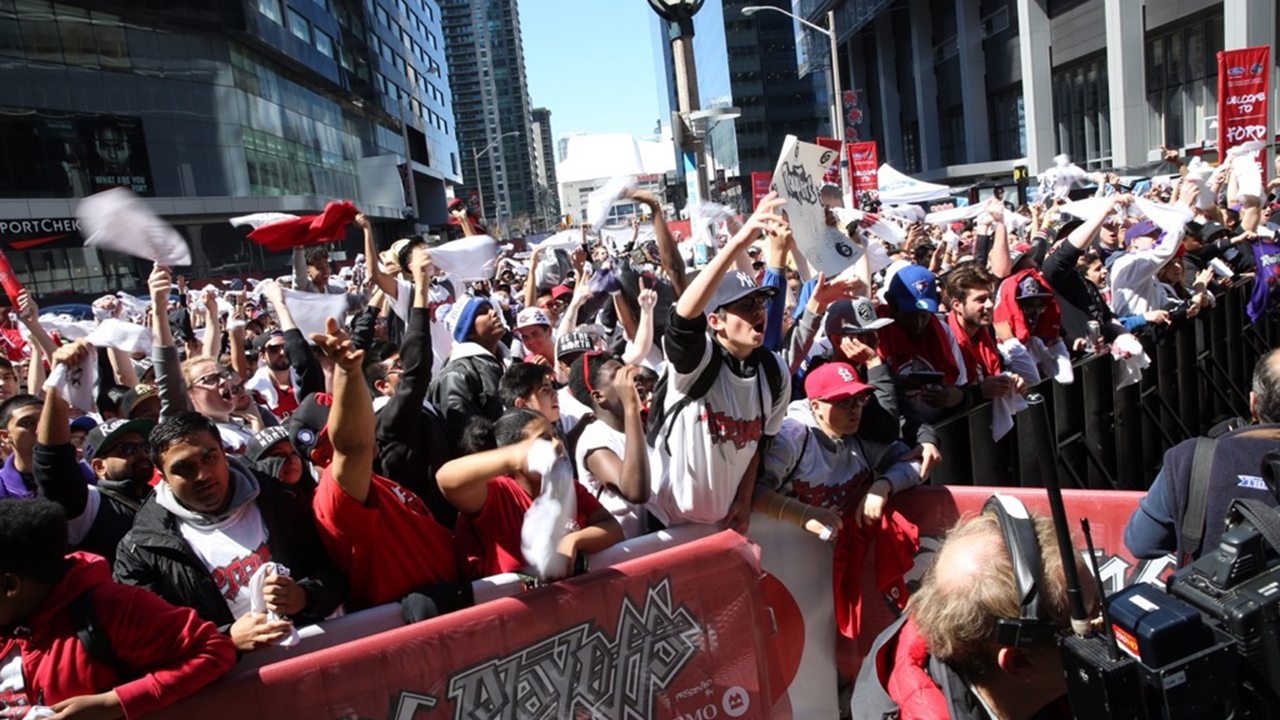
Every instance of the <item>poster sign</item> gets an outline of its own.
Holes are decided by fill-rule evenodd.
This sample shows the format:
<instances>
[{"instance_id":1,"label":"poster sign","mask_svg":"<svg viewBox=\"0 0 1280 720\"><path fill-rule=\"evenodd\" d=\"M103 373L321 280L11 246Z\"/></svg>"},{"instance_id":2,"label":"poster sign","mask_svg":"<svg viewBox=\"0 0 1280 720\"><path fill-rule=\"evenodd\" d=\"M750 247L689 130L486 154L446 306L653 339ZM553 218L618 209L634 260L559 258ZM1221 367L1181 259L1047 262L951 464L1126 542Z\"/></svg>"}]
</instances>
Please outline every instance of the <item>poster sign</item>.
<instances>
[{"instance_id":1,"label":"poster sign","mask_svg":"<svg viewBox=\"0 0 1280 720\"><path fill-rule=\"evenodd\" d=\"M826 211L821 200L820 193L827 170L837 159L838 151L798 140L795 136L788 136L772 177L771 189L788 202L781 208L787 216L797 242L797 248L817 271L832 277L854 264L866 252L847 236L826 222Z\"/></svg>"},{"instance_id":2,"label":"poster sign","mask_svg":"<svg viewBox=\"0 0 1280 720\"><path fill-rule=\"evenodd\" d=\"M761 199L769 193L772 178L772 174L767 172L751 172L752 201L752 211L757 207Z\"/></svg>"},{"instance_id":3,"label":"poster sign","mask_svg":"<svg viewBox=\"0 0 1280 720\"><path fill-rule=\"evenodd\" d=\"M870 194L872 199L878 199L879 182L878 177L878 156L876 143L872 141L848 143L847 148L851 179L851 188L856 198L861 199L864 194Z\"/></svg>"},{"instance_id":4,"label":"poster sign","mask_svg":"<svg viewBox=\"0 0 1280 720\"><path fill-rule=\"evenodd\" d=\"M841 168L840 163L837 162L828 170L823 179L825 184L841 186L840 174ZM835 151L838 157L842 145L838 139L820 137L816 139L816 144L821 147Z\"/></svg>"},{"instance_id":5,"label":"poster sign","mask_svg":"<svg viewBox=\"0 0 1280 720\"><path fill-rule=\"evenodd\" d=\"M1247 142L1269 141L1268 121L1270 48L1265 46L1218 52L1218 141L1219 157L1225 157L1229 149ZM1265 182L1267 174L1264 148L1258 152L1256 159Z\"/></svg>"},{"instance_id":6,"label":"poster sign","mask_svg":"<svg viewBox=\"0 0 1280 720\"><path fill-rule=\"evenodd\" d=\"M859 141L860 134L859 129L862 124L864 116L861 107L861 94L853 90L845 90L842 96L842 103L845 114L846 135L845 139L846 143L855 143Z\"/></svg>"},{"instance_id":7,"label":"poster sign","mask_svg":"<svg viewBox=\"0 0 1280 720\"><path fill-rule=\"evenodd\" d=\"M73 113L38 113L0 120L0 149L10 161L0 176L0 197L27 197L80 198L115 187L125 187L140 196L155 196L141 118L134 117Z\"/></svg>"}]
</instances>

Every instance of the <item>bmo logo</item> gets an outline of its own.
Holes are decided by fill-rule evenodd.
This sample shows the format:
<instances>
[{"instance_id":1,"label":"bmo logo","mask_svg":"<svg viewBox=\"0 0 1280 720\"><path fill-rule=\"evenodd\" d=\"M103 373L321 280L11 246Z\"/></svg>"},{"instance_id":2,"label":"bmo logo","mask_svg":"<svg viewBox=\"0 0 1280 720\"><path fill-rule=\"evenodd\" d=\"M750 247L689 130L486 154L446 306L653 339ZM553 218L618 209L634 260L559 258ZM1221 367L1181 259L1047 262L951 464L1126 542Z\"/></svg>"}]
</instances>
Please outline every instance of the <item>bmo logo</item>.
<instances>
[{"instance_id":1,"label":"bmo logo","mask_svg":"<svg viewBox=\"0 0 1280 720\"><path fill-rule=\"evenodd\" d=\"M725 715L732 717L739 717L745 714L749 710L750 702L748 693L741 687L735 686L728 689L725 693L722 699L722 705Z\"/></svg>"}]
</instances>

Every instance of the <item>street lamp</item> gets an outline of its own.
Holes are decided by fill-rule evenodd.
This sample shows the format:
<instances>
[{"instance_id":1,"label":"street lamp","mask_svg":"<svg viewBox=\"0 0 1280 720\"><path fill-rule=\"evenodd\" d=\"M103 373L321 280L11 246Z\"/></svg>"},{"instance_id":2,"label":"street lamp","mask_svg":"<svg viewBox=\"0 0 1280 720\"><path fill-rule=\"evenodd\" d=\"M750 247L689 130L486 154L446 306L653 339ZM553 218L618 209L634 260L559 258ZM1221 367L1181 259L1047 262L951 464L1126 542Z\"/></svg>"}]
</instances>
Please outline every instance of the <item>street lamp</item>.
<instances>
[{"instance_id":1,"label":"street lamp","mask_svg":"<svg viewBox=\"0 0 1280 720\"><path fill-rule=\"evenodd\" d=\"M694 152L698 199L705 201L709 195L705 156L700 138L693 132L683 132L686 127L692 130L690 115L700 109L696 72L693 55L692 38L694 34L693 17L702 7L704 0L647 0L656 14L668 23L668 34L671 42L673 65L675 71L680 132L676 136L682 139L680 150ZM683 156L677 167L682 177L684 172Z\"/></svg>"},{"instance_id":2,"label":"street lamp","mask_svg":"<svg viewBox=\"0 0 1280 720\"><path fill-rule=\"evenodd\" d=\"M475 172L476 185L480 203L480 211L483 216L485 210L484 206L483 185L479 171L478 159L496 146L504 139L511 136L517 136L521 134L520 131L511 131L500 136L483 149L477 152L473 146L473 165ZM500 218L495 218L498 222L495 228L500 234ZM497 205L495 205L495 216L497 216Z\"/></svg>"},{"instance_id":3,"label":"street lamp","mask_svg":"<svg viewBox=\"0 0 1280 720\"><path fill-rule=\"evenodd\" d=\"M815 31L826 35L830 43L830 72L832 88L832 104L833 128L842 148L846 140L843 103L838 60L838 47L834 10L827 13L828 28L824 28L790 12L774 6L748 6L741 9L742 14L749 17L761 11L774 11L787 16ZM846 173L840 172L843 191L847 193L849 188ZM844 153L840 152L840 162L843 167Z\"/></svg>"}]
</instances>

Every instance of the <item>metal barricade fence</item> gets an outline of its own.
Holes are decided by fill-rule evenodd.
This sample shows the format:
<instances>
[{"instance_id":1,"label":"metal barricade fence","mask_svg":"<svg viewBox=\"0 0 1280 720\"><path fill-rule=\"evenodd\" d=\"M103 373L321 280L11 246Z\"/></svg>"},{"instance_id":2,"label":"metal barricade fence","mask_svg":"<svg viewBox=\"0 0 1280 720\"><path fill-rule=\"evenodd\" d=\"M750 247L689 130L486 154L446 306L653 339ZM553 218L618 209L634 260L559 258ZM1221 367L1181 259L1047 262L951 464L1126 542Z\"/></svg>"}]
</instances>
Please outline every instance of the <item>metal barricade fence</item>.
<instances>
[{"instance_id":1,"label":"metal barricade fence","mask_svg":"<svg viewBox=\"0 0 1280 720\"><path fill-rule=\"evenodd\" d=\"M1219 294L1216 306L1171 326L1148 328L1138 335L1151 362L1139 382L1117 390L1119 367L1109 354L1084 356L1073 363L1075 381L1068 386L1046 379L1033 388L1047 398L1057 446L1037 447L1028 422L1015 415L1014 428L997 443L991 434L992 406L988 401L935 423L943 459L930 475L931 484L1039 486L1038 453L1051 452L1058 458L1063 487L1099 489L1145 490L1158 473L1165 451L1179 442L1203 434L1220 421L1233 417L1249 417L1248 397L1254 365L1261 355L1280 344L1280 310L1272 308L1255 324L1244 313L1252 283Z\"/></svg>"}]
</instances>

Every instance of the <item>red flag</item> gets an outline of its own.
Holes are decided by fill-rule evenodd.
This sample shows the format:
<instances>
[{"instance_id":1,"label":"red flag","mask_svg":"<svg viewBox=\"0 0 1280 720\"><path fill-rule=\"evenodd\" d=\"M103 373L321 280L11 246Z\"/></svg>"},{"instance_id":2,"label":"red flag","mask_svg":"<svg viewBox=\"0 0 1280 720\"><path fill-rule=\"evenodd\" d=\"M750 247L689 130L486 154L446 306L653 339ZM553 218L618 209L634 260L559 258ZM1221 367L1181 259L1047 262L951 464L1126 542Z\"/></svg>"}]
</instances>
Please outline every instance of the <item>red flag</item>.
<instances>
[{"instance_id":1,"label":"red flag","mask_svg":"<svg viewBox=\"0 0 1280 720\"><path fill-rule=\"evenodd\" d=\"M323 243L344 238L347 227L359 212L350 201L328 203L321 214L304 216L262 226L249 233L248 238L274 252L307 245Z\"/></svg>"},{"instance_id":2,"label":"red flag","mask_svg":"<svg viewBox=\"0 0 1280 720\"><path fill-rule=\"evenodd\" d=\"M2 252L0 252L0 283L3 287L13 308L16 310L19 307L18 298L24 288L14 275L11 266Z\"/></svg>"},{"instance_id":3,"label":"red flag","mask_svg":"<svg viewBox=\"0 0 1280 720\"><path fill-rule=\"evenodd\" d=\"M1230 148L1252 141L1270 141L1268 127L1270 47L1262 46L1218 52L1218 155L1223 159ZM1257 157L1265 184L1267 173L1265 149L1258 152Z\"/></svg>"}]
</instances>

